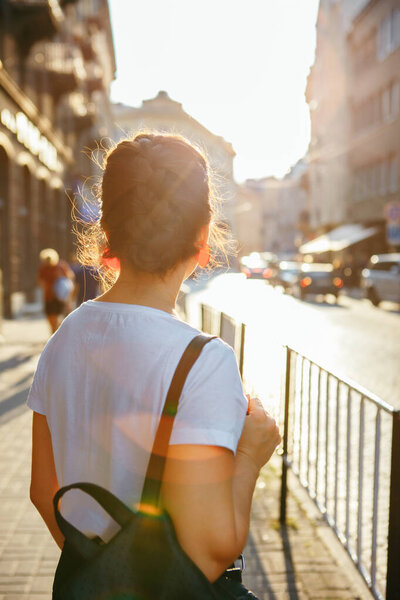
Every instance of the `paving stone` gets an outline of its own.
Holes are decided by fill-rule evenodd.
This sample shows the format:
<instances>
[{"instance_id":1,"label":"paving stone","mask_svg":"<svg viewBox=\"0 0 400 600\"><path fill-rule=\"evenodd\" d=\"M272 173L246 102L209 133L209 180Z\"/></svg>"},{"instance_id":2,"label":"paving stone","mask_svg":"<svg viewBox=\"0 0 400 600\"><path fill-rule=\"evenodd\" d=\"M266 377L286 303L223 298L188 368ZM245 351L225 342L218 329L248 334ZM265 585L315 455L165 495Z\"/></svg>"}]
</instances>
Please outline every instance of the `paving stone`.
<instances>
[{"instance_id":1,"label":"paving stone","mask_svg":"<svg viewBox=\"0 0 400 600\"><path fill-rule=\"evenodd\" d=\"M39 575L37 574L33 581L33 582L29 590L29 594L36 593L45 593L49 594L49 598L51 597L51 593L53 582L53 576Z\"/></svg>"}]
</instances>

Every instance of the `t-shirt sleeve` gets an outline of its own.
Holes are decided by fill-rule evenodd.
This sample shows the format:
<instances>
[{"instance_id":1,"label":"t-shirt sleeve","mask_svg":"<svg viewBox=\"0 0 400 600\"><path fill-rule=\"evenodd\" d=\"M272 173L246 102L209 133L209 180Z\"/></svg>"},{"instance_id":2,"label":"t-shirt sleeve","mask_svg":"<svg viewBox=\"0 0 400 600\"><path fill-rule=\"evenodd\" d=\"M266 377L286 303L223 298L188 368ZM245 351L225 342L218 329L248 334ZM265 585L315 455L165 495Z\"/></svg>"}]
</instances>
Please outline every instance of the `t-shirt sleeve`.
<instances>
[{"instance_id":1,"label":"t-shirt sleeve","mask_svg":"<svg viewBox=\"0 0 400 600\"><path fill-rule=\"evenodd\" d=\"M200 355L190 372L184 386L174 424L170 444L191 444L221 446L230 449L235 453L243 426L248 404L243 392L242 384L235 356L232 348L220 340L216 339L208 343L203 349Z\"/></svg>"},{"instance_id":2,"label":"t-shirt sleeve","mask_svg":"<svg viewBox=\"0 0 400 600\"><path fill-rule=\"evenodd\" d=\"M38 364L28 396L27 402L27 406L36 412L45 415L46 413L46 402L44 380L44 376L45 366L46 360L45 351L43 351Z\"/></svg>"}]
</instances>

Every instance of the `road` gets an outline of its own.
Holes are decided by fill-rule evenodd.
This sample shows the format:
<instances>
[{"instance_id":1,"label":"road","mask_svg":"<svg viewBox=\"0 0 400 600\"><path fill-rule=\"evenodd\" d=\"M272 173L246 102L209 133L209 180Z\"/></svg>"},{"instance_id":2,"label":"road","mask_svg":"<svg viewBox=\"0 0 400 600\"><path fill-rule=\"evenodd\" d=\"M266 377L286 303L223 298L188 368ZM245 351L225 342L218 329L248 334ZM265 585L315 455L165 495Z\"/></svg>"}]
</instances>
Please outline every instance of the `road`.
<instances>
[{"instance_id":1,"label":"road","mask_svg":"<svg viewBox=\"0 0 400 600\"><path fill-rule=\"evenodd\" d=\"M338 375L351 378L395 407L400 409L400 311L398 306L387 303L378 308L373 306L367 301L341 296L338 304L311 299L303 302L283 293L281 289L275 289L260 280L246 280L242 274L223 274L210 279L207 285L202 281L197 285L191 283L192 292L187 301L189 320L198 324L198 303L203 302L227 313L247 325L247 338L251 345L251 374L247 371L252 386L271 376L276 359L271 355L271 349L285 343L291 345Z\"/></svg>"}]
</instances>

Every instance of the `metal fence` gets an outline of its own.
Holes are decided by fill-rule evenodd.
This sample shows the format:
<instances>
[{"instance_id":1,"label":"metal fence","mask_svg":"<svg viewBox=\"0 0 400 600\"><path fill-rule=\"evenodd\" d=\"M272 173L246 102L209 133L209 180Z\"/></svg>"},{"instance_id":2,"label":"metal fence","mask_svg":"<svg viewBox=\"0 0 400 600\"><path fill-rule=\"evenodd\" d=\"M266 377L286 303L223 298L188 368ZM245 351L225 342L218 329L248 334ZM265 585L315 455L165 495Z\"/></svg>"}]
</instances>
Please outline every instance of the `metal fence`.
<instances>
[{"instance_id":1,"label":"metal fence","mask_svg":"<svg viewBox=\"0 0 400 600\"><path fill-rule=\"evenodd\" d=\"M287 472L291 468L345 548L376 599L400 600L400 412L353 381L341 378L292 348L285 346L285 362L282 366L283 389L281 407L281 428L283 432L281 501L280 518L283 523L286 518ZM202 326L206 332L219 335L236 350L242 375L245 350L245 327L224 314L202 304Z\"/></svg>"},{"instance_id":2,"label":"metal fence","mask_svg":"<svg viewBox=\"0 0 400 600\"><path fill-rule=\"evenodd\" d=\"M243 323L239 324L231 317L222 312L219 312L207 305L201 303L201 325L202 331L213 335L217 335L234 349L238 362L240 374L243 375L244 354L245 336L245 326Z\"/></svg>"}]
</instances>

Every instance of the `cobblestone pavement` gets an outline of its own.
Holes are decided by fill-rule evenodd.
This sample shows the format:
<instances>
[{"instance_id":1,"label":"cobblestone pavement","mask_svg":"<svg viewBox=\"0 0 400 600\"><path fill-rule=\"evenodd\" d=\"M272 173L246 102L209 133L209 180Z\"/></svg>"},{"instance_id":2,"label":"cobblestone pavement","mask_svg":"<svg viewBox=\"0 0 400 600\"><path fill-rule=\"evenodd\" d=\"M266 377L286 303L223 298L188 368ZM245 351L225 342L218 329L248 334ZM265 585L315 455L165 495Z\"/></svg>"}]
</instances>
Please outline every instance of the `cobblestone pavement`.
<instances>
[{"instance_id":1,"label":"cobblestone pavement","mask_svg":"<svg viewBox=\"0 0 400 600\"><path fill-rule=\"evenodd\" d=\"M31 413L24 405L32 374L40 351L47 336L46 322L39 317L5 323L3 329L4 341L0 348L1 367L0 410L0 600L50 600L52 580L59 555L59 551L29 499ZM296 600L371 599L370 594L327 525L294 481L289 480L291 492L288 499L288 526L282 530L277 519L279 498L279 458L277 455L264 470L258 482L253 504L251 528L248 544L245 551L247 566L244 582L263 600Z\"/></svg>"}]
</instances>

